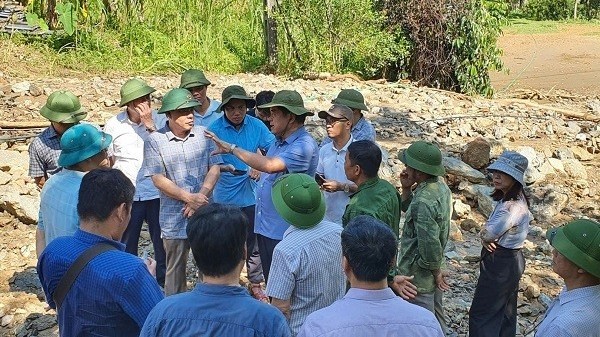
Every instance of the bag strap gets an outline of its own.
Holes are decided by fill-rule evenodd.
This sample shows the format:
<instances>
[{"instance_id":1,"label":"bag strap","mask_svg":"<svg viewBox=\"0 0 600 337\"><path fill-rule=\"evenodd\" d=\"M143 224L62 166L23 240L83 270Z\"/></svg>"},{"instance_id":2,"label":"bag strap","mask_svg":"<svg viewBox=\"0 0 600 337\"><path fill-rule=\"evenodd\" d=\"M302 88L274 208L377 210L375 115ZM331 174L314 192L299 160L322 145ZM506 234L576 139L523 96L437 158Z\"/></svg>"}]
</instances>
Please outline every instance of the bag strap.
<instances>
[{"instance_id":1,"label":"bag strap","mask_svg":"<svg viewBox=\"0 0 600 337\"><path fill-rule=\"evenodd\" d=\"M60 308L64 299L70 290L73 284L81 272L89 262L101 253L111 250L116 250L117 248L110 244L106 243L98 243L83 252L74 262L60 280L52 296L57 310Z\"/></svg>"}]
</instances>

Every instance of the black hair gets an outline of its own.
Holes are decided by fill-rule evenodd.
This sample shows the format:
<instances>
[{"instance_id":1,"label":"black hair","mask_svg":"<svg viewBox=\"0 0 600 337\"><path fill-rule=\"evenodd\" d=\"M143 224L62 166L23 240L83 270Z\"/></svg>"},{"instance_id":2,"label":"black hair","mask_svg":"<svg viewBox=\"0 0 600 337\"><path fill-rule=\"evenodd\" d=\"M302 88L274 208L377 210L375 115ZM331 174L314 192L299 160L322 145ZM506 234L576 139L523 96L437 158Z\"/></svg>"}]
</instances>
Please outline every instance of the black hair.
<instances>
[{"instance_id":1,"label":"black hair","mask_svg":"<svg viewBox=\"0 0 600 337\"><path fill-rule=\"evenodd\" d=\"M352 219L341 233L341 242L343 255L357 280L367 282L378 282L386 278L395 261L398 245L396 237L391 229L386 224L379 220L370 216L362 215Z\"/></svg>"},{"instance_id":2,"label":"black hair","mask_svg":"<svg viewBox=\"0 0 600 337\"><path fill-rule=\"evenodd\" d=\"M187 235L194 258L200 272L208 276L218 277L230 273L245 257L244 253L248 224L248 219L237 206L212 203L198 209L189 220L186 230Z\"/></svg>"},{"instance_id":3,"label":"black hair","mask_svg":"<svg viewBox=\"0 0 600 337\"><path fill-rule=\"evenodd\" d=\"M505 202L503 201L519 200L522 195L528 207L530 205L529 201L524 191L524 189L520 182L515 179L509 175L501 171L496 171L502 173L508 176L515 181L510 189L505 193L499 189L495 189L491 194L492 199L495 201L500 201Z\"/></svg>"},{"instance_id":4,"label":"black hair","mask_svg":"<svg viewBox=\"0 0 600 337\"><path fill-rule=\"evenodd\" d=\"M382 153L380 148L373 142L369 140L360 140L351 143L348 147L348 156L352 165L358 165L364 173L367 178L372 178L377 176L382 160Z\"/></svg>"},{"instance_id":5,"label":"black hair","mask_svg":"<svg viewBox=\"0 0 600 337\"><path fill-rule=\"evenodd\" d=\"M262 91L257 94L255 98L257 107L258 106L263 105L271 102L275 94L274 92L270 90L265 90L267 91Z\"/></svg>"},{"instance_id":6,"label":"black hair","mask_svg":"<svg viewBox=\"0 0 600 337\"><path fill-rule=\"evenodd\" d=\"M80 186L78 195L77 212L80 219L93 219L101 221L106 220L115 209L124 203L130 208L134 197L135 188L131 181L120 170L107 168L97 168L84 175Z\"/></svg>"}]
</instances>

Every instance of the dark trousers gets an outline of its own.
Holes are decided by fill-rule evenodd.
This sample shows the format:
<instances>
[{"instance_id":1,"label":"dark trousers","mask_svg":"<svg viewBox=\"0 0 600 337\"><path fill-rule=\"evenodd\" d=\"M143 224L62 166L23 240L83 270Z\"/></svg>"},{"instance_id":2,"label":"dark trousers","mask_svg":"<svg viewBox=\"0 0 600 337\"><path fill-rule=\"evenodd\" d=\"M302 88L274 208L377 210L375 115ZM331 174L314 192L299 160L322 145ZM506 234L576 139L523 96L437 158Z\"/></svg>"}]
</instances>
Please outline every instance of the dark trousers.
<instances>
[{"instance_id":1,"label":"dark trousers","mask_svg":"<svg viewBox=\"0 0 600 337\"><path fill-rule=\"evenodd\" d=\"M126 246L126 251L137 256L138 252L139 239L142 226L144 220L148 225L149 233L153 244L154 252L154 258L157 262L156 273L156 278L159 285L164 287L166 267L166 254L161 237L161 233L159 223L159 218L160 198L142 201L134 201L132 207L131 214L131 218L121 240Z\"/></svg>"},{"instance_id":2,"label":"dark trousers","mask_svg":"<svg viewBox=\"0 0 600 337\"><path fill-rule=\"evenodd\" d=\"M512 337L516 336L517 312L517 296L520 278L525 268L525 261L521 249L507 249L499 246L492 254L482 248L482 259L480 263L480 274L469 313L469 337Z\"/></svg>"},{"instance_id":3,"label":"dark trousers","mask_svg":"<svg viewBox=\"0 0 600 337\"><path fill-rule=\"evenodd\" d=\"M269 238L260 234L256 234L259 252L262 265L263 274L264 276L265 282L268 282L268 278L273 254L275 247L281 240L277 240Z\"/></svg>"},{"instance_id":4,"label":"dark trousers","mask_svg":"<svg viewBox=\"0 0 600 337\"><path fill-rule=\"evenodd\" d=\"M240 208L245 215L246 215L249 221L249 225L247 229L247 235L246 246L248 255L246 261L247 274L249 282L253 284L258 284L264 281L260 255L257 242L257 236L254 232L255 212L255 205Z\"/></svg>"}]
</instances>

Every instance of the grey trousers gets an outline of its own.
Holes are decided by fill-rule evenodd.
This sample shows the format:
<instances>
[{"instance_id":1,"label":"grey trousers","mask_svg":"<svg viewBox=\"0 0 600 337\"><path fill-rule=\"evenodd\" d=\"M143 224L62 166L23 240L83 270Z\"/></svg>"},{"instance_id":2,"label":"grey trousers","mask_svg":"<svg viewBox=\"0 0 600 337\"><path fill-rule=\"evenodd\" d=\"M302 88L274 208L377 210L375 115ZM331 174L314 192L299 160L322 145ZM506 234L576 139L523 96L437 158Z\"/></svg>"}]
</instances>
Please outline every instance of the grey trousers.
<instances>
[{"instance_id":1,"label":"grey trousers","mask_svg":"<svg viewBox=\"0 0 600 337\"><path fill-rule=\"evenodd\" d=\"M447 318L444 311L443 306L443 292L436 288L435 292L431 293L422 293L418 294L415 298L408 301L414 304L422 307L432 312L440 324L442 330L445 335L449 335L449 329L447 323Z\"/></svg>"},{"instance_id":2,"label":"grey trousers","mask_svg":"<svg viewBox=\"0 0 600 337\"><path fill-rule=\"evenodd\" d=\"M186 270L188 255L190 250L190 246L187 239L163 239L164 246L166 254L166 264L165 287L164 285L165 295L167 296L187 291Z\"/></svg>"},{"instance_id":3,"label":"grey trousers","mask_svg":"<svg viewBox=\"0 0 600 337\"><path fill-rule=\"evenodd\" d=\"M254 232L255 212L255 205L240 208L244 214L245 213L249 221L249 227L248 227L246 244L247 252L247 258L246 262L247 274L249 282L253 284L258 284L264 281L262 266L258 246L257 237Z\"/></svg>"}]
</instances>

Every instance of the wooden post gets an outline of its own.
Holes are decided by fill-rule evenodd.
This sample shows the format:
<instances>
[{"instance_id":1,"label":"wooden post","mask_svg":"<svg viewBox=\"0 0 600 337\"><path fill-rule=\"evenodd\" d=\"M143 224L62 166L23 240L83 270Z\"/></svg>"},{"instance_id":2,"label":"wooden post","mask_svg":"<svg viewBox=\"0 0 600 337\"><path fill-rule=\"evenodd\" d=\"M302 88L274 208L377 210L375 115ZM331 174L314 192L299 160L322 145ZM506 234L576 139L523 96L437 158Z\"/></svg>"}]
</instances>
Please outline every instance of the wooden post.
<instances>
[{"instance_id":1,"label":"wooden post","mask_svg":"<svg viewBox=\"0 0 600 337\"><path fill-rule=\"evenodd\" d=\"M265 48L268 59L268 64L270 68L274 70L276 68L278 60L277 49L277 28L275 19L273 17L273 12L275 8L276 0L263 0L264 8L263 16L265 37Z\"/></svg>"}]
</instances>

